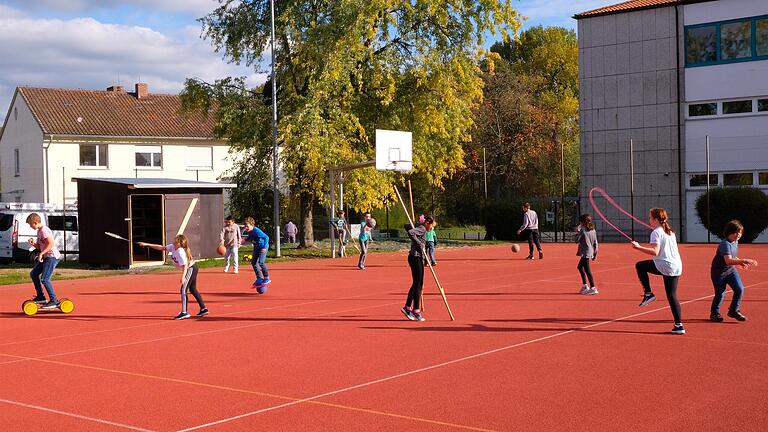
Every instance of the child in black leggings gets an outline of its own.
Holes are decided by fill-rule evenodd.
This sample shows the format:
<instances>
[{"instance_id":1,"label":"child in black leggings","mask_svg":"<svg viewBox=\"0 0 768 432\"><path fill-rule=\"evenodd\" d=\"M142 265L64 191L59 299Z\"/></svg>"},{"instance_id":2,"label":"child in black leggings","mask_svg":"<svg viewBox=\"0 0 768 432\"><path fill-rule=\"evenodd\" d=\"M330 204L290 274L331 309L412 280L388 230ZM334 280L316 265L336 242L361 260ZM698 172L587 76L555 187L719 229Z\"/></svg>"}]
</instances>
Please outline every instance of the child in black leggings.
<instances>
[{"instance_id":1,"label":"child in black leggings","mask_svg":"<svg viewBox=\"0 0 768 432\"><path fill-rule=\"evenodd\" d=\"M410 320L422 321L426 320L421 311L421 307L420 303L423 284L425 259L428 259L425 255L425 233L430 230L434 224L434 219L430 216L425 216L424 222L414 227L409 224L405 226L406 231L411 239L411 248L408 257L408 261L412 276L412 284L409 290L405 305L401 310L404 315Z\"/></svg>"},{"instance_id":2,"label":"child in black leggings","mask_svg":"<svg viewBox=\"0 0 768 432\"><path fill-rule=\"evenodd\" d=\"M582 288L579 294L592 295L599 294L594 282L590 267L590 260L596 260L598 244L595 228L590 214L584 214L580 216L580 224L578 228L577 240L578 246L577 254L580 258L577 268L580 274L582 282Z\"/></svg>"},{"instance_id":3,"label":"child in black leggings","mask_svg":"<svg viewBox=\"0 0 768 432\"><path fill-rule=\"evenodd\" d=\"M639 306L644 306L656 300L656 296L652 293L648 275L649 273L663 276L665 290L675 323L671 332L675 334L685 334L681 318L681 308L676 294L679 278L682 273L682 262L678 250L675 234L668 222L668 218L665 208L654 208L650 210L649 223L653 230L650 237L650 247L641 246L637 241L632 241L632 247L646 254L653 256L652 260L641 261L636 263L637 274L644 290L644 296Z\"/></svg>"}]
</instances>

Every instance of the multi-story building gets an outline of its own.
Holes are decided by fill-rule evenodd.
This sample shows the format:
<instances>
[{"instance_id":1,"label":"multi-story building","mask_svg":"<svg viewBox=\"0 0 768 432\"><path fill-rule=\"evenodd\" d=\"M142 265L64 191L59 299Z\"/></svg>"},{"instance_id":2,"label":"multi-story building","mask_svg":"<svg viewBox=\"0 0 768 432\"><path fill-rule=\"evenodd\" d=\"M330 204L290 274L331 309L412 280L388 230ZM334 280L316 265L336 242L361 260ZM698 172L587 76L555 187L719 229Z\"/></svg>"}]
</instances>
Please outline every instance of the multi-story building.
<instances>
[{"instance_id":1,"label":"multi-story building","mask_svg":"<svg viewBox=\"0 0 768 432\"><path fill-rule=\"evenodd\" d=\"M122 86L112 86L105 91L17 87L0 136L0 199L4 201L58 203L70 204L77 201L77 188L71 178L164 178L218 182L234 165L229 156L229 146L227 141L213 138L213 115L192 114L187 116L179 112L181 104L179 96L150 93L147 84L140 83L135 85L135 92L126 92Z\"/></svg>"},{"instance_id":2,"label":"multi-story building","mask_svg":"<svg viewBox=\"0 0 768 432\"><path fill-rule=\"evenodd\" d=\"M707 189L707 168L710 186L753 186L768 191L768 0L634 0L578 14L581 135L581 193L585 198L593 186L601 186L624 207L644 220L649 207L665 207L670 211L673 225L686 242L707 241L708 235L696 212L695 201ZM607 216L616 220L622 229L631 230L630 220L611 208ZM757 241L768 242L768 233L764 232Z\"/></svg>"}]
</instances>

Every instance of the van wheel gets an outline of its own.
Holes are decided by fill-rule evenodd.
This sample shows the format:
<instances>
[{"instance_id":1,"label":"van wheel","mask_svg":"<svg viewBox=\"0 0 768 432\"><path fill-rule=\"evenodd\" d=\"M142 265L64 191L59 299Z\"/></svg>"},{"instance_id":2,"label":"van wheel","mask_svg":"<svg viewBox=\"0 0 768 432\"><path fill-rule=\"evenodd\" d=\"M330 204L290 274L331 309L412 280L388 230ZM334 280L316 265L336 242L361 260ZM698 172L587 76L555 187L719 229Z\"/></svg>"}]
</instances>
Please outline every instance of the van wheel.
<instances>
[{"instance_id":1,"label":"van wheel","mask_svg":"<svg viewBox=\"0 0 768 432\"><path fill-rule=\"evenodd\" d=\"M39 253L40 252L36 249L29 252L28 261L26 262L33 263L37 260Z\"/></svg>"}]
</instances>

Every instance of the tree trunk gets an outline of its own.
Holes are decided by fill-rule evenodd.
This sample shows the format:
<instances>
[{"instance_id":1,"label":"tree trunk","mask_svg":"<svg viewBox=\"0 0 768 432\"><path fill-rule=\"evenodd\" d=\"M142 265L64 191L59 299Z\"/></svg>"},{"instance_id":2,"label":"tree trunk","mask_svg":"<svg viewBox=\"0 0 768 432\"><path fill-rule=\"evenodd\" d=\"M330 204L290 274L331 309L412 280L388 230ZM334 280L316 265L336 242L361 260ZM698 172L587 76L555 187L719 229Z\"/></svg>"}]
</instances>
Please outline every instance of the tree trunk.
<instances>
[{"instance_id":1,"label":"tree trunk","mask_svg":"<svg viewBox=\"0 0 768 432\"><path fill-rule=\"evenodd\" d=\"M314 198L313 194L306 192L301 192L299 195L300 217L299 238L300 236L299 248L307 248L314 247L313 220L312 210L314 202Z\"/></svg>"}]
</instances>

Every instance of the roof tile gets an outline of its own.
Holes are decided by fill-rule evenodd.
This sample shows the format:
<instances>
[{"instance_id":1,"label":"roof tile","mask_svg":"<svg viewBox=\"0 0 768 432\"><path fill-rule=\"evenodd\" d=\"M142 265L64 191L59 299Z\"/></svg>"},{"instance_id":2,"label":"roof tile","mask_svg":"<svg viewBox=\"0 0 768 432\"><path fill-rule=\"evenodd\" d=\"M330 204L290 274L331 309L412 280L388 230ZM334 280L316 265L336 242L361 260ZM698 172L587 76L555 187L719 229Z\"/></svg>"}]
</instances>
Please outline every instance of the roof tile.
<instances>
[{"instance_id":1,"label":"roof tile","mask_svg":"<svg viewBox=\"0 0 768 432\"><path fill-rule=\"evenodd\" d=\"M137 98L135 93L127 92L25 87L19 87L18 91L27 103L46 134L98 136L149 137L210 138L214 127L214 116L197 113L185 115L180 114L181 101L179 95L151 94L143 98Z\"/></svg>"},{"instance_id":2,"label":"roof tile","mask_svg":"<svg viewBox=\"0 0 768 432\"><path fill-rule=\"evenodd\" d=\"M612 13L625 12L635 10L669 5L670 6L680 2L678 0L632 0L580 13L573 16L576 18L587 18L593 16L602 15Z\"/></svg>"}]
</instances>

